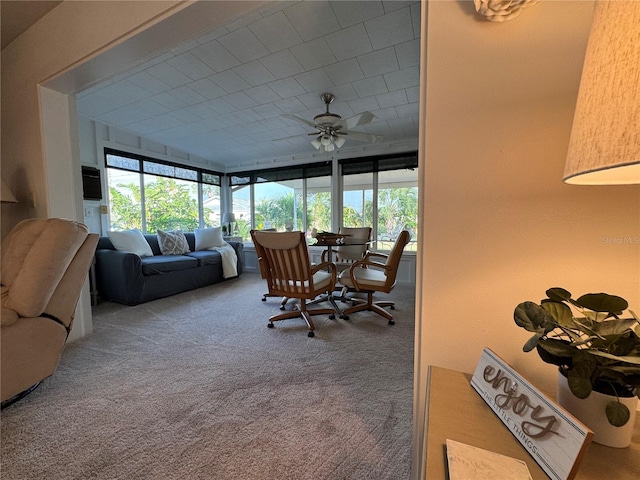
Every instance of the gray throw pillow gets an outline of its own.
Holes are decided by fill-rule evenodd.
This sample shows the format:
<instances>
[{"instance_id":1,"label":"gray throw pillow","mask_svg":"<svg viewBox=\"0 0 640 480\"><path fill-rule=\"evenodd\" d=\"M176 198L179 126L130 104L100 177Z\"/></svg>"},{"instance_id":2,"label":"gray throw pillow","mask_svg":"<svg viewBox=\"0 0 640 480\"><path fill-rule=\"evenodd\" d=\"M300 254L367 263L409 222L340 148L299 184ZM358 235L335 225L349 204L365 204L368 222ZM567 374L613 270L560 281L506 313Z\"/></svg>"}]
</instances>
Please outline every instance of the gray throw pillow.
<instances>
[{"instance_id":1,"label":"gray throw pillow","mask_svg":"<svg viewBox=\"0 0 640 480\"><path fill-rule=\"evenodd\" d=\"M158 243L162 254L165 255L179 255L190 252L187 240L183 233L179 230L170 232L159 230L157 230Z\"/></svg>"}]
</instances>

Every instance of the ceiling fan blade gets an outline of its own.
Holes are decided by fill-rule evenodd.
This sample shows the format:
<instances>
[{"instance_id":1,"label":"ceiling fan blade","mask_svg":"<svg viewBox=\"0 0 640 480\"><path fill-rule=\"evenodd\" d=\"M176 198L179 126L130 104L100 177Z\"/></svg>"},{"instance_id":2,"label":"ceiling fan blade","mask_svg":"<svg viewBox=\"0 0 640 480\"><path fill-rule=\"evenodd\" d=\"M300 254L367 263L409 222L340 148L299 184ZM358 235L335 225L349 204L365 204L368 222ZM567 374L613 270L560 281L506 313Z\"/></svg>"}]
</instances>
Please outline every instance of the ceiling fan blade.
<instances>
[{"instance_id":1,"label":"ceiling fan blade","mask_svg":"<svg viewBox=\"0 0 640 480\"><path fill-rule=\"evenodd\" d=\"M289 114L285 114L284 117L298 121L304 124L313 128L317 128L316 127L315 123L302 118L294 115Z\"/></svg>"},{"instance_id":2,"label":"ceiling fan blade","mask_svg":"<svg viewBox=\"0 0 640 480\"><path fill-rule=\"evenodd\" d=\"M346 128L350 129L359 126L367 124L377 119L375 115L368 111L366 111L348 118L343 121L346 123Z\"/></svg>"},{"instance_id":3,"label":"ceiling fan blade","mask_svg":"<svg viewBox=\"0 0 640 480\"><path fill-rule=\"evenodd\" d=\"M313 133L307 133L299 134L291 136L283 137L270 140L272 141L276 141L287 140L295 138L304 137L314 135L312 136L317 136L319 135L318 131Z\"/></svg>"},{"instance_id":4,"label":"ceiling fan blade","mask_svg":"<svg viewBox=\"0 0 640 480\"><path fill-rule=\"evenodd\" d=\"M346 130L348 131L340 131L340 135L346 135L346 140L353 140L365 142L370 143L375 143L380 142L385 138L381 135L377 134L372 134L361 132L356 132Z\"/></svg>"}]
</instances>

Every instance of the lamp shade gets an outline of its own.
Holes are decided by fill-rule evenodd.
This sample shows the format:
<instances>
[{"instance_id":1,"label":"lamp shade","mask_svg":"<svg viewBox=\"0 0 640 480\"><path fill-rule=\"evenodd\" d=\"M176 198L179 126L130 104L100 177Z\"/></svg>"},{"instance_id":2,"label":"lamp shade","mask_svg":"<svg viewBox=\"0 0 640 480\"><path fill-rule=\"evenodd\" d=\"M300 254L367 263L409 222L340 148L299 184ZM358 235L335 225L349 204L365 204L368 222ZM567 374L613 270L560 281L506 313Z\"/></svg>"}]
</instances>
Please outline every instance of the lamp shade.
<instances>
[{"instance_id":1,"label":"lamp shade","mask_svg":"<svg viewBox=\"0 0 640 480\"><path fill-rule=\"evenodd\" d=\"M16 203L18 202L16 198L7 184L3 178L1 181L1 202L4 203Z\"/></svg>"},{"instance_id":2,"label":"lamp shade","mask_svg":"<svg viewBox=\"0 0 640 480\"><path fill-rule=\"evenodd\" d=\"M563 179L566 183L588 185L619 184L640 184L640 1L597 1L585 58Z\"/></svg>"},{"instance_id":3,"label":"lamp shade","mask_svg":"<svg viewBox=\"0 0 640 480\"><path fill-rule=\"evenodd\" d=\"M235 215L234 213L226 212L222 214L222 223L229 224L227 223L235 222Z\"/></svg>"}]
</instances>

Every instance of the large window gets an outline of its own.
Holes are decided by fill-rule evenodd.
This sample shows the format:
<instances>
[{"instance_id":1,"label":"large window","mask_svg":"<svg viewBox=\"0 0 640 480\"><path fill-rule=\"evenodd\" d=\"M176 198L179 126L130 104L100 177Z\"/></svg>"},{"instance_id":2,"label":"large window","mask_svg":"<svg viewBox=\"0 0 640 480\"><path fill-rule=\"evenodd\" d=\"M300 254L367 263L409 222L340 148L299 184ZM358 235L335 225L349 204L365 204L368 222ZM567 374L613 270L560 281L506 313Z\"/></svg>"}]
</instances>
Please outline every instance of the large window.
<instances>
[{"instance_id":1,"label":"large window","mask_svg":"<svg viewBox=\"0 0 640 480\"><path fill-rule=\"evenodd\" d=\"M283 169L275 169L237 173L230 176L233 208L236 216L246 220L238 222L238 234L248 241L250 229L275 228L280 231L289 230L306 231L309 238L312 229L329 230L331 225L331 164L326 162Z\"/></svg>"},{"instance_id":2,"label":"large window","mask_svg":"<svg viewBox=\"0 0 640 480\"><path fill-rule=\"evenodd\" d=\"M200 169L174 164L111 149L105 149L105 156L109 189L110 228L116 230L138 228L144 232L154 233L158 230L176 230L191 231L202 226L220 226L220 174Z\"/></svg>"},{"instance_id":3,"label":"large window","mask_svg":"<svg viewBox=\"0 0 640 480\"><path fill-rule=\"evenodd\" d=\"M402 230L408 230L411 234L411 242L405 249L416 251L418 210L418 189L417 154L403 154L397 155L341 160L342 174L343 206L342 225L349 227L371 226L373 229L374 249L389 250Z\"/></svg>"}]
</instances>

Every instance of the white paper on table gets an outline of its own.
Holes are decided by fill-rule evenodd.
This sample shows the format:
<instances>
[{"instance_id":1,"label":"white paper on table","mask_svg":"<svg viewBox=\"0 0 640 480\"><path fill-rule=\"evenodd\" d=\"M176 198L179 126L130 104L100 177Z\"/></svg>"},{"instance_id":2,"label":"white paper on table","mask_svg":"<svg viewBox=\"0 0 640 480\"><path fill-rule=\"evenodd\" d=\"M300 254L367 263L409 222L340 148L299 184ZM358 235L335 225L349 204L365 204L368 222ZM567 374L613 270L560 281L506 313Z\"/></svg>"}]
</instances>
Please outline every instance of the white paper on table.
<instances>
[{"instance_id":1,"label":"white paper on table","mask_svg":"<svg viewBox=\"0 0 640 480\"><path fill-rule=\"evenodd\" d=\"M449 474L449 480L493 480L497 479L508 480L532 480L528 467L524 461L459 442L447 439L446 446Z\"/></svg>"}]
</instances>

